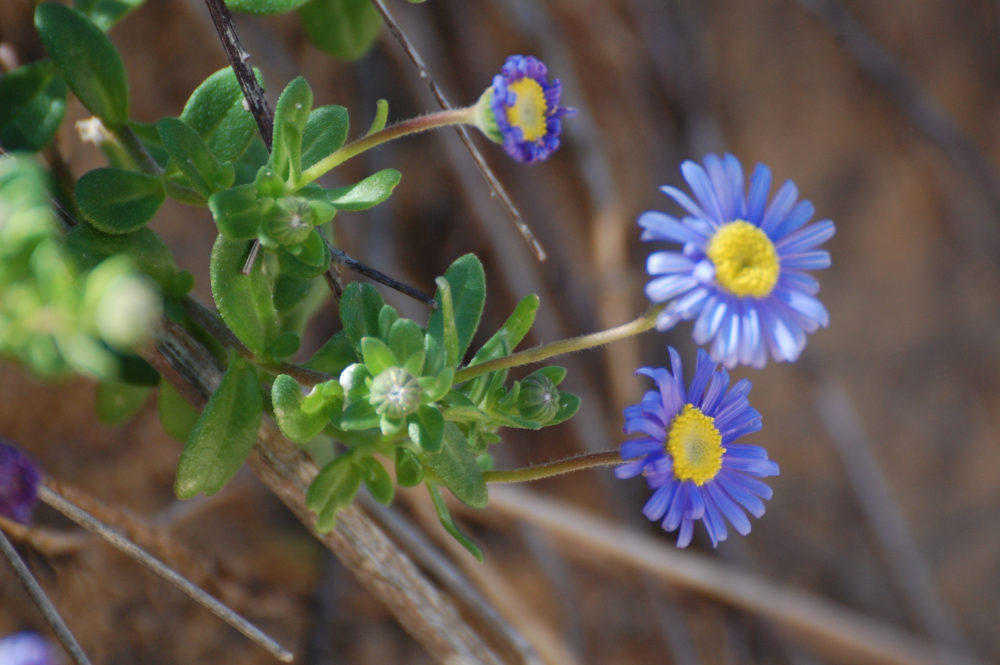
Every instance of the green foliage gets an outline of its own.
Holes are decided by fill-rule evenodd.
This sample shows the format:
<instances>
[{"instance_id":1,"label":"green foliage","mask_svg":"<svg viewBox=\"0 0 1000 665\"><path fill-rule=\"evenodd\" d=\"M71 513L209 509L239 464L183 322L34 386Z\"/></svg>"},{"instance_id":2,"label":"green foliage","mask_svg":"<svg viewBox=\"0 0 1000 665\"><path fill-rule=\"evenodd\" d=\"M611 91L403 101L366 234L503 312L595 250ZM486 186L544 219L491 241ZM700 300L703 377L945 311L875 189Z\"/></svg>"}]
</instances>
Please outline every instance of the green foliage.
<instances>
[{"instance_id":1,"label":"green foliage","mask_svg":"<svg viewBox=\"0 0 1000 665\"><path fill-rule=\"evenodd\" d=\"M485 507L487 502L487 491L485 482L475 456L469 447L466 438L456 424L448 423L444 428L441 446L437 451L429 452L425 455L425 460L439 481L450 490L455 497L470 507L480 509Z\"/></svg>"},{"instance_id":2,"label":"green foliage","mask_svg":"<svg viewBox=\"0 0 1000 665\"><path fill-rule=\"evenodd\" d=\"M431 483L427 483L428 490L435 508L437 514L442 525L448 533L478 560L482 562L484 558L482 551L472 540L459 529L449 511L437 487Z\"/></svg>"},{"instance_id":3,"label":"green foliage","mask_svg":"<svg viewBox=\"0 0 1000 665\"><path fill-rule=\"evenodd\" d=\"M245 361L234 357L226 371L218 388L212 395L194 426L180 457L175 484L175 494L182 499L192 498L200 493L210 495L221 489L239 469L253 448L259 428L263 405L259 384L255 370Z\"/></svg>"},{"instance_id":4,"label":"green foliage","mask_svg":"<svg viewBox=\"0 0 1000 665\"><path fill-rule=\"evenodd\" d=\"M36 151L45 146L54 136L64 117L66 105L66 86L64 81L56 72L51 62L39 62L22 67L0 76L0 146L9 151L25 150Z\"/></svg>"},{"instance_id":5,"label":"green foliage","mask_svg":"<svg viewBox=\"0 0 1000 665\"><path fill-rule=\"evenodd\" d=\"M153 216L165 200L165 191L159 178L138 172L115 168L99 168L86 173L77 181L75 194L81 213L96 229L111 234L123 234L132 232L144 226Z\"/></svg>"},{"instance_id":6,"label":"green foliage","mask_svg":"<svg viewBox=\"0 0 1000 665\"><path fill-rule=\"evenodd\" d=\"M85 107L112 129L122 127L129 116L129 92L124 66L115 47L99 27L82 13L61 5L46 2L39 5L35 13L35 25L47 52L70 88Z\"/></svg>"},{"instance_id":7,"label":"green foliage","mask_svg":"<svg viewBox=\"0 0 1000 665\"><path fill-rule=\"evenodd\" d=\"M257 15L271 15L284 13L292 11L298 8L308 0L226 0L226 5L233 11Z\"/></svg>"},{"instance_id":8,"label":"green foliage","mask_svg":"<svg viewBox=\"0 0 1000 665\"><path fill-rule=\"evenodd\" d=\"M76 0L75 5L76 9L86 15L102 30L106 32L116 23L129 13L143 4L144 0Z\"/></svg>"},{"instance_id":9,"label":"green foliage","mask_svg":"<svg viewBox=\"0 0 1000 665\"><path fill-rule=\"evenodd\" d=\"M211 151L199 134L182 120L173 118L164 118L157 123L157 129L163 145L170 156L172 163L187 179L198 193L206 199L216 192L231 187L235 178L235 170L230 162L221 163Z\"/></svg>"},{"instance_id":10,"label":"green foliage","mask_svg":"<svg viewBox=\"0 0 1000 665\"><path fill-rule=\"evenodd\" d=\"M313 95L310 87L304 78L298 77L289 83L283 91L276 105L274 117L274 132L271 156L269 164L272 171L280 178L289 184L298 183L301 175L303 136L311 111Z\"/></svg>"},{"instance_id":11,"label":"green foliage","mask_svg":"<svg viewBox=\"0 0 1000 665\"><path fill-rule=\"evenodd\" d=\"M379 32L382 20L377 10L369 0L310 0L299 9L299 15L308 39L319 48L339 59L349 61L360 59L371 48Z\"/></svg>"},{"instance_id":12,"label":"green foliage","mask_svg":"<svg viewBox=\"0 0 1000 665\"><path fill-rule=\"evenodd\" d=\"M118 425L128 420L140 410L150 395L152 388L145 386L139 386L117 381L102 381L97 385L95 399L96 412L99 420L106 425Z\"/></svg>"},{"instance_id":13,"label":"green foliage","mask_svg":"<svg viewBox=\"0 0 1000 665\"><path fill-rule=\"evenodd\" d=\"M157 404L157 412L165 432L175 440L183 442L188 439L200 415L198 411L192 407L170 383L165 380L161 380Z\"/></svg>"},{"instance_id":14,"label":"green foliage","mask_svg":"<svg viewBox=\"0 0 1000 665\"><path fill-rule=\"evenodd\" d=\"M322 534L334 528L336 521L336 512L350 504L358 490L362 479L360 470L354 463L350 455L342 455L327 464L317 475L308 488L306 496L307 507L317 513L316 529Z\"/></svg>"},{"instance_id":15,"label":"green foliage","mask_svg":"<svg viewBox=\"0 0 1000 665\"><path fill-rule=\"evenodd\" d=\"M301 164L303 169L307 169L323 158L340 148L346 140L349 127L349 116L346 108L341 106L329 105L316 108L310 112L302 134L302 151Z\"/></svg>"},{"instance_id":16,"label":"green foliage","mask_svg":"<svg viewBox=\"0 0 1000 665\"><path fill-rule=\"evenodd\" d=\"M226 67L214 73L196 88L184 106L180 119L197 132L220 162L231 161L242 155L249 145L256 131L256 124L250 112L246 109L242 90L231 68ZM255 74L260 81L260 72L255 69Z\"/></svg>"},{"instance_id":17,"label":"green foliage","mask_svg":"<svg viewBox=\"0 0 1000 665\"><path fill-rule=\"evenodd\" d=\"M219 312L225 322L242 343L254 354L265 355L268 348L280 334L278 315L272 299L273 281L269 271L258 269L247 275L241 274L249 249L249 243L242 241L232 241L220 236L216 240L211 256L210 273L212 293Z\"/></svg>"},{"instance_id":18,"label":"green foliage","mask_svg":"<svg viewBox=\"0 0 1000 665\"><path fill-rule=\"evenodd\" d=\"M304 397L300 386L292 377L285 375L278 375L272 385L272 402L277 422L283 434L293 442L304 443L317 436L328 422L328 418L325 410L319 409L310 412L303 410Z\"/></svg>"},{"instance_id":19,"label":"green foliage","mask_svg":"<svg viewBox=\"0 0 1000 665\"><path fill-rule=\"evenodd\" d=\"M358 211L368 209L380 203L390 196L393 190L400 181L401 175L399 171L389 168L377 172L357 183L343 187L327 190L324 198L330 205L340 210Z\"/></svg>"}]
</instances>

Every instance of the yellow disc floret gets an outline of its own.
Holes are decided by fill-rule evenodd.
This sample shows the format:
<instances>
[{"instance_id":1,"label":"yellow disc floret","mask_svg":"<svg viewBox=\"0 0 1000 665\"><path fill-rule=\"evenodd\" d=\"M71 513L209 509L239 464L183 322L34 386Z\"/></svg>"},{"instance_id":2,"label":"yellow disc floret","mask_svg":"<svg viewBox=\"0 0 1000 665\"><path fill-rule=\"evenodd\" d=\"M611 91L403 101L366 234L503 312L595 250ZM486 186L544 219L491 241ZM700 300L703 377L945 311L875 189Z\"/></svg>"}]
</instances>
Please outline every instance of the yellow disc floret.
<instances>
[{"instance_id":1,"label":"yellow disc floret","mask_svg":"<svg viewBox=\"0 0 1000 665\"><path fill-rule=\"evenodd\" d=\"M739 297L749 296L759 298L770 294L777 282L780 270L779 258L774 245L766 233L756 226L744 220L737 220L721 226L709 241L706 253L715 267L717 283L725 290Z\"/></svg>"},{"instance_id":2,"label":"yellow disc floret","mask_svg":"<svg viewBox=\"0 0 1000 665\"><path fill-rule=\"evenodd\" d=\"M511 126L521 128L525 141L533 141L537 140L545 135L547 126L546 122L547 104L542 86L532 78L526 77L518 80L509 85L508 89L516 94L514 105L507 109L507 120Z\"/></svg>"},{"instance_id":3,"label":"yellow disc floret","mask_svg":"<svg viewBox=\"0 0 1000 665\"><path fill-rule=\"evenodd\" d=\"M666 450L673 459L674 474L677 479L683 481L690 480L699 486L715 477L722 465L722 456L725 450L719 430L715 427L714 418L706 415L697 407L688 403L672 421L665 446Z\"/></svg>"}]
</instances>

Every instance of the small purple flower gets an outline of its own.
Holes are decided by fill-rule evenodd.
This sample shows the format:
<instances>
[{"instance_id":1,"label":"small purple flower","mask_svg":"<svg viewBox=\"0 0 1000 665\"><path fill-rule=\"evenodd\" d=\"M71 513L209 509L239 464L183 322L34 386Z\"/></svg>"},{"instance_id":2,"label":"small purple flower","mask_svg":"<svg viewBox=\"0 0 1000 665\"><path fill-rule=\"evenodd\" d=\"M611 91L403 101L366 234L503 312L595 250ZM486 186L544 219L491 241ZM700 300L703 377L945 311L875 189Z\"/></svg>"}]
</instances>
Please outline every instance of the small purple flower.
<instances>
[{"instance_id":1,"label":"small purple flower","mask_svg":"<svg viewBox=\"0 0 1000 665\"><path fill-rule=\"evenodd\" d=\"M9 635L0 639L0 665L56 665L57 661L54 649L46 640L36 633L26 631Z\"/></svg>"},{"instance_id":2,"label":"small purple flower","mask_svg":"<svg viewBox=\"0 0 1000 665\"><path fill-rule=\"evenodd\" d=\"M561 84L557 78L550 84L547 79L547 66L533 56L512 55L507 58L499 74L494 77L492 86L483 96L492 113L492 122L488 121L480 124L490 126L483 131L494 141L502 144L506 152L516 160L528 163L545 159L559 147L562 117L573 115L575 110L560 106Z\"/></svg>"},{"instance_id":3,"label":"small purple flower","mask_svg":"<svg viewBox=\"0 0 1000 665\"><path fill-rule=\"evenodd\" d=\"M835 234L834 224L829 219L806 225L815 209L808 200L797 201L798 192L792 181L785 181L768 204L771 171L759 163L752 174L746 193L742 164L731 154L721 158L711 154L705 157L704 166L686 160L680 168L694 195L693 199L677 188L665 185L661 189L689 213L681 219L659 211L647 211L638 218L643 240L681 244L681 251L655 251L647 259L647 271L652 278L646 286L646 294L653 303L668 303L657 319L657 329L666 331L682 320L694 320L692 335L697 345L709 345L712 359L730 368L740 364L761 368L770 356L777 361L795 361L805 346L807 335L829 324L828 311L816 297L820 284L807 272L830 266L830 253L818 248Z\"/></svg>"},{"instance_id":4,"label":"small purple flower","mask_svg":"<svg viewBox=\"0 0 1000 665\"><path fill-rule=\"evenodd\" d=\"M28 524L34 506L37 501L37 492L41 477L40 470L31 458L14 446L0 440L0 514L23 524ZM0 663L6 662L0 659Z\"/></svg>"},{"instance_id":5,"label":"small purple flower","mask_svg":"<svg viewBox=\"0 0 1000 665\"><path fill-rule=\"evenodd\" d=\"M750 381L742 379L729 388L729 376L700 349L689 389L685 389L681 359L675 348L668 348L673 373L663 368L640 368L636 373L648 376L656 382L657 389L646 392L640 403L625 408L625 433L642 435L625 442L620 451L625 463L615 469L615 475L621 479L644 475L653 494L643 508L644 515L652 521L660 521L664 531L679 530L677 547L685 547L691 542L695 521L703 521L713 546L726 539L728 522L743 536L751 531L751 523L745 512L759 518L765 511L763 500L772 497L772 489L758 478L778 475L779 467L760 446L735 443L739 438L762 429L761 415L749 405Z\"/></svg>"}]
</instances>

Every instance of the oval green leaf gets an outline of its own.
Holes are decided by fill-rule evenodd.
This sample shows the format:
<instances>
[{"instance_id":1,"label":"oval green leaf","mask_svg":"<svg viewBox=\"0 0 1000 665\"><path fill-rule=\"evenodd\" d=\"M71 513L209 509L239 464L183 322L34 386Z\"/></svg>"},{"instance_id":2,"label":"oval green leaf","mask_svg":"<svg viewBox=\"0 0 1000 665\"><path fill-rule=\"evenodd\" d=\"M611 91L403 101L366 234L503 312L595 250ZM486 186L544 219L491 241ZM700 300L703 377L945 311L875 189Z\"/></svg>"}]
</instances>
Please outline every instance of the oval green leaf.
<instances>
[{"instance_id":1,"label":"oval green leaf","mask_svg":"<svg viewBox=\"0 0 1000 665\"><path fill-rule=\"evenodd\" d=\"M341 147L346 140L349 126L349 119L347 109L341 106L329 105L313 109L310 113L303 132L302 143L302 169L307 169Z\"/></svg>"},{"instance_id":2,"label":"oval green leaf","mask_svg":"<svg viewBox=\"0 0 1000 665\"><path fill-rule=\"evenodd\" d=\"M258 355L263 355L279 334L278 315L272 300L273 284L268 270L259 265L247 276L241 273L250 246L247 241L230 241L219 235L212 251L210 267L211 287L216 306L224 321L250 351Z\"/></svg>"},{"instance_id":3,"label":"oval green leaf","mask_svg":"<svg viewBox=\"0 0 1000 665\"><path fill-rule=\"evenodd\" d=\"M476 461L475 455L471 452L461 431L454 423L447 422L444 426L440 450L425 453L427 462L442 483L461 501L472 508L481 509L486 507L488 498L486 485L483 474Z\"/></svg>"},{"instance_id":4,"label":"oval green leaf","mask_svg":"<svg viewBox=\"0 0 1000 665\"><path fill-rule=\"evenodd\" d=\"M278 375L272 385L272 400L277 423L283 434L290 440L297 443L305 443L319 434L328 421L328 417L325 408L306 414L302 409L303 396L300 385L289 375Z\"/></svg>"},{"instance_id":5,"label":"oval green leaf","mask_svg":"<svg viewBox=\"0 0 1000 665\"><path fill-rule=\"evenodd\" d=\"M125 124L129 111L129 92L125 69L120 56L115 47L102 30L83 14L67 7L52 3L41 3L35 11L35 24L47 52L70 88L86 108L111 128L118 128Z\"/></svg>"},{"instance_id":6,"label":"oval green leaf","mask_svg":"<svg viewBox=\"0 0 1000 665\"><path fill-rule=\"evenodd\" d=\"M230 66L214 73L198 86L186 103L179 117L197 132L220 161L232 161L245 151L256 131L256 124L251 114L244 105L244 97L241 88ZM254 70L256 77L261 80L260 71Z\"/></svg>"},{"instance_id":7,"label":"oval green leaf","mask_svg":"<svg viewBox=\"0 0 1000 665\"><path fill-rule=\"evenodd\" d=\"M254 446L262 415L263 401L255 372L243 359L235 358L225 373L218 388L209 400L195 425L180 457L175 484L175 494L182 499L192 498L200 493L210 495L221 489L237 472Z\"/></svg>"},{"instance_id":8,"label":"oval green leaf","mask_svg":"<svg viewBox=\"0 0 1000 665\"><path fill-rule=\"evenodd\" d=\"M381 26L382 20L377 10L369 0L312 0L299 8L299 16L308 39L320 49L341 60L357 60L367 52L375 41Z\"/></svg>"},{"instance_id":9,"label":"oval green leaf","mask_svg":"<svg viewBox=\"0 0 1000 665\"><path fill-rule=\"evenodd\" d=\"M326 190L325 200L331 205L339 210L358 211L370 208L380 203L389 197L401 178L400 172L394 169L388 168L377 172L357 183L343 187Z\"/></svg>"},{"instance_id":10,"label":"oval green leaf","mask_svg":"<svg viewBox=\"0 0 1000 665\"><path fill-rule=\"evenodd\" d=\"M197 132L182 120L168 117L160 120L157 124L157 129L163 145L173 160L174 165L186 176L197 191L206 198L218 191L231 187L235 178L235 173L231 162L220 163Z\"/></svg>"},{"instance_id":11,"label":"oval green leaf","mask_svg":"<svg viewBox=\"0 0 1000 665\"><path fill-rule=\"evenodd\" d=\"M98 230L111 234L126 234L141 228L150 220L165 200L164 188L158 178L143 173L114 168L100 168L85 173L76 184L75 194L81 213Z\"/></svg>"},{"instance_id":12,"label":"oval green leaf","mask_svg":"<svg viewBox=\"0 0 1000 665\"><path fill-rule=\"evenodd\" d=\"M51 62L42 62L21 67L0 77L0 145L9 151L23 150L36 151L45 146L53 137L64 117L66 105L66 86L64 80L57 75Z\"/></svg>"}]
</instances>

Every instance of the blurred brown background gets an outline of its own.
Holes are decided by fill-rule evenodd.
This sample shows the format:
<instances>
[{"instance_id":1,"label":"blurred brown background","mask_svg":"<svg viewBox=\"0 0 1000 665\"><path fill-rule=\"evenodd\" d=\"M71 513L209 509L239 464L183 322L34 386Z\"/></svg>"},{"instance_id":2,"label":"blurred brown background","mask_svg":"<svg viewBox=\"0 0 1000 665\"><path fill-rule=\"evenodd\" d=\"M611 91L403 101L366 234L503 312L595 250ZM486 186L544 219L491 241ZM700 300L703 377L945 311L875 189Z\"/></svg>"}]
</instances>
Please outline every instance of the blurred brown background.
<instances>
[{"instance_id":1,"label":"blurred brown background","mask_svg":"<svg viewBox=\"0 0 1000 665\"><path fill-rule=\"evenodd\" d=\"M1000 385L997 378L1000 269L1000 11L996 2L961 0L488 0L432 0L420 5L387 2L453 104L472 103L509 53L536 54L563 80L565 101L580 113L564 125L564 146L548 162L524 167L477 135L478 145L550 255L546 264L534 262L452 130L405 139L352 162L330 184L393 165L404 180L388 202L368 212L339 215L337 230L351 255L427 290L453 258L474 250L486 264L490 289L483 333L490 334L523 294L538 292L543 302L532 344L624 323L645 309L643 264L652 247L639 245L635 217L646 208L676 211L656 187L681 183L679 161L725 150L739 156L748 172L758 160L770 166L778 182L790 177L823 217L837 221L832 268L818 273L832 326L812 336L800 362L750 372L753 405L764 415L764 430L752 438L782 465L766 515L747 538L732 538L713 553L700 532L693 548L767 581L808 591L865 617L988 662L1000 661ZM294 650L304 663L427 663L429 658L248 472L216 497L178 504L171 489L179 446L162 432L152 403L133 421L116 429L99 426L93 412L93 384L80 380L46 387L6 363L0 366L0 432L34 453L50 474L134 515L159 531L162 554ZM532 610L509 619L522 630L548 631L562 645L565 663L821 663L839 660L755 616L616 565L570 558L544 531L491 514L487 524L462 518L486 551L490 584ZM25 555L95 663L269 663L268 656L164 583L43 509L37 536L20 539ZM391 120L436 109L433 99L388 32L360 63L336 63L309 45L294 17L238 17L237 26L254 64L263 70L272 102L288 80L305 74L320 103L348 106L355 135L367 127L378 97L389 99ZM622 409L647 387L631 373L641 364L663 365L668 341L693 360L689 323L665 335L656 333L567 360L567 385L585 399L579 417L551 431L511 434L497 453L500 467L611 447L621 442ZM129 71L135 120L177 115L199 81L226 64L204 6L199 0L151 0L112 31ZM606 470L538 484L532 488L673 542L642 518L643 482L620 483ZM207 260L215 230L207 210L166 205L153 224L177 250L179 263L198 275L197 294L208 303ZM43 56L31 26L30 2L0 2L0 35L26 63ZM0 634L44 625L5 564L0 566ZM101 164L101 155L72 133L72 121L85 115L75 101L59 145L77 175ZM337 323L332 311L318 317L314 344ZM384 295L409 316L424 317L419 304Z\"/></svg>"}]
</instances>

